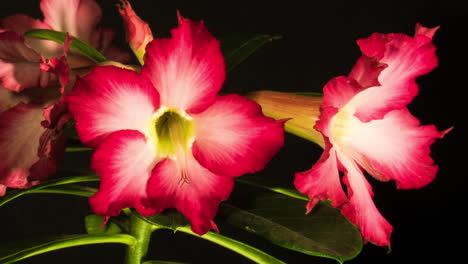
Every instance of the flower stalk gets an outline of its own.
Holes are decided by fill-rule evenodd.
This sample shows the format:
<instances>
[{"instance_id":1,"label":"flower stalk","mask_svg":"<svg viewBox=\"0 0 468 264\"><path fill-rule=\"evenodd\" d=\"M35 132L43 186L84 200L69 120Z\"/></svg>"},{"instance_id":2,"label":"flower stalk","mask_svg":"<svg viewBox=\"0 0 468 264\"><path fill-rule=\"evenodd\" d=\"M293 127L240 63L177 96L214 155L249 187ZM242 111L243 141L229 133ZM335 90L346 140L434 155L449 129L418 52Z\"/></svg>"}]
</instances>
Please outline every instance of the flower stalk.
<instances>
[{"instance_id":1,"label":"flower stalk","mask_svg":"<svg viewBox=\"0 0 468 264\"><path fill-rule=\"evenodd\" d=\"M155 230L154 226L140 218L135 214L130 215L130 234L136 238L136 243L128 247L127 251L126 260L125 264L141 264L144 257L146 256L151 237L152 232Z\"/></svg>"}]
</instances>

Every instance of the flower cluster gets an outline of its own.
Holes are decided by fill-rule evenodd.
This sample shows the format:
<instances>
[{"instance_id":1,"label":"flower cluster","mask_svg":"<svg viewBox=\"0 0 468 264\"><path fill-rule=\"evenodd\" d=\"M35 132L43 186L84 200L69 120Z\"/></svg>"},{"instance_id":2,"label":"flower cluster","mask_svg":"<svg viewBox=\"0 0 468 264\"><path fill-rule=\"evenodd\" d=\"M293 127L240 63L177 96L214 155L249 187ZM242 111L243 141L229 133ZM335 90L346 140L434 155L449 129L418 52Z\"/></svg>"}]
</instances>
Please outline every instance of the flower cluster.
<instances>
[{"instance_id":1,"label":"flower cluster","mask_svg":"<svg viewBox=\"0 0 468 264\"><path fill-rule=\"evenodd\" d=\"M233 188L235 177L262 170L284 144L284 130L316 142L325 149L317 163L308 171L297 173L294 182L297 189L309 197L308 212L321 200L328 200L360 228L363 238L378 245L389 246L392 227L374 206L372 188L364 176L365 172L382 181L395 180L399 189L419 188L431 182L437 174L437 168L430 156L430 145L449 131L439 131L432 125L423 125L407 110L407 104L419 93L415 78L429 72L438 65L432 40L437 28L426 28L417 24L415 37L399 34L374 34L358 41L362 54L348 76L335 77L324 86L323 97L308 97L278 92L259 92L251 94L249 99L236 94L219 95L227 72L219 41L211 34L202 22L189 20L178 14L178 27L172 30L170 38L154 38L149 26L137 16L126 0L117 6L125 24L127 41L141 67L126 66L132 56L113 45L114 30L97 27L102 12L94 0L42 0L40 6L44 16L43 22L24 15L14 15L0 20L0 196L4 195L6 188L28 188L50 177L55 172L65 149L66 139L62 127L73 117L81 142L94 150L90 167L100 176L100 189L89 200L92 210L106 219L117 215L125 208L133 208L144 216L157 214L174 207L190 221L192 230L200 236L217 227L213 221L220 203L228 199ZM70 48L76 38L99 50L110 62L100 65ZM32 29L48 29L67 33L62 45L50 40L24 38L23 34Z\"/></svg>"}]
</instances>

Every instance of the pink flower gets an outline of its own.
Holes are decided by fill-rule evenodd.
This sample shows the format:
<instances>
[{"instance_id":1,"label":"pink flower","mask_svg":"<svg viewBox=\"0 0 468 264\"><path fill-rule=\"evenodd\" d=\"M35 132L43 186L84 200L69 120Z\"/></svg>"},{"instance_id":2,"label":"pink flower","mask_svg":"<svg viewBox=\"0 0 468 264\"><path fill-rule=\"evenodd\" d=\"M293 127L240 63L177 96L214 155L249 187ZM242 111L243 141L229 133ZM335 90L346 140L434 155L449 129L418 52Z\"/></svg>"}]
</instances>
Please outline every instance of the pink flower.
<instances>
[{"instance_id":1,"label":"pink flower","mask_svg":"<svg viewBox=\"0 0 468 264\"><path fill-rule=\"evenodd\" d=\"M411 115L406 106L419 91L414 78L429 72L437 66L437 58L435 54L435 47L432 43L432 37L437 28L430 29L417 25L414 38L401 34L384 34L376 33L366 39L357 40L364 56L359 59L348 77L342 76L332 79L324 88L324 95L320 117L314 127L323 134L325 141L325 149L319 161L308 171L296 173L295 186L311 199L306 208L309 212L319 200L331 199L332 205L342 210L343 214L360 227L364 239L379 245L390 245L391 226L378 211L372 200L373 194L371 186L364 177L363 169L376 179L384 181L394 180L400 189L419 188L431 182L436 177L437 169L430 156L430 146L436 138L441 138L448 131L440 132L432 125L421 126L419 121ZM344 174L343 181L347 188L347 193L342 188L339 171Z\"/></svg>"},{"instance_id":2,"label":"pink flower","mask_svg":"<svg viewBox=\"0 0 468 264\"><path fill-rule=\"evenodd\" d=\"M46 74L52 73L58 77L59 83L56 87L29 89L25 92L17 93L1 88L0 93L0 146L0 196L4 195L7 187L12 188L28 188L46 179L55 172L64 152L66 136L62 133L62 128L69 118L61 96L69 80L69 68L65 57L71 42L71 37L67 35L62 56L49 59L42 58L37 66ZM13 32L1 32L0 39L10 38L12 44L15 40L22 44L22 37ZM12 47L22 49L22 45L12 45Z\"/></svg>"},{"instance_id":3,"label":"pink flower","mask_svg":"<svg viewBox=\"0 0 468 264\"><path fill-rule=\"evenodd\" d=\"M13 15L0 20L0 31L12 31L21 35L30 30L35 29L49 29L66 32L78 38L95 47L109 59L123 62L127 62L130 58L129 54L112 45L112 41L115 34L113 30L98 28L96 26L100 19L101 15L101 10L94 0L41 0L40 7L44 15L44 21L37 20L21 14ZM21 53L19 50L11 51L5 49L4 45L0 45L0 84L4 87L13 91L20 91L26 88L39 86L43 87L47 86L48 81L39 70L37 66L37 62L38 54L47 58L59 57L63 52L63 46L53 41L34 39L28 39L22 44ZM94 62L83 56L71 51L67 58L71 69L94 66ZM7 41L7 40L1 38L0 42ZM19 47L21 43L14 43ZM2 56L2 53L7 54L7 56Z\"/></svg>"},{"instance_id":4,"label":"pink flower","mask_svg":"<svg viewBox=\"0 0 468 264\"><path fill-rule=\"evenodd\" d=\"M125 69L109 66L99 67L82 79L78 79L73 90L66 98L70 110L75 119L78 133L83 143L96 149L92 159L92 167L102 177L99 191L89 200L93 211L102 216L116 216L123 208L132 207L145 216L161 212L167 208L176 208L191 222L193 231L201 235L216 225L212 221L219 203L228 198L233 187L233 177L261 170L283 144L283 123L264 116L259 105L238 95L217 95L225 78L225 66L218 42L207 30L201 22L195 22L179 17L179 27L171 31L173 38L153 40L147 47L141 74Z\"/></svg>"}]
</instances>

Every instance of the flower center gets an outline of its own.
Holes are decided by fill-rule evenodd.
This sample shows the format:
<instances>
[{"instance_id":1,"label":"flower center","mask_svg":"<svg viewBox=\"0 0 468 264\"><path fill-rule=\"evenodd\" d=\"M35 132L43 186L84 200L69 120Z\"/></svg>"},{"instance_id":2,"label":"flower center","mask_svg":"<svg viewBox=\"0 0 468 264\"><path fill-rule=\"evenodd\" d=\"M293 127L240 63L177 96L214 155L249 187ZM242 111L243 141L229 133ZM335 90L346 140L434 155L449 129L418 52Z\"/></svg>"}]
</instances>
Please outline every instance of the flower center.
<instances>
[{"instance_id":1,"label":"flower center","mask_svg":"<svg viewBox=\"0 0 468 264\"><path fill-rule=\"evenodd\" d=\"M175 158L177 151L185 151L191 148L194 139L195 131L192 119L187 113L172 108L162 107L155 114L150 126L150 131L151 137L154 141L158 155L158 156Z\"/></svg>"},{"instance_id":2,"label":"flower center","mask_svg":"<svg viewBox=\"0 0 468 264\"><path fill-rule=\"evenodd\" d=\"M331 137L330 139L334 146L338 147L350 139L349 131L350 127L350 121L351 123L353 117L350 110L345 107L344 107L339 110L339 112L332 118L331 123Z\"/></svg>"}]
</instances>

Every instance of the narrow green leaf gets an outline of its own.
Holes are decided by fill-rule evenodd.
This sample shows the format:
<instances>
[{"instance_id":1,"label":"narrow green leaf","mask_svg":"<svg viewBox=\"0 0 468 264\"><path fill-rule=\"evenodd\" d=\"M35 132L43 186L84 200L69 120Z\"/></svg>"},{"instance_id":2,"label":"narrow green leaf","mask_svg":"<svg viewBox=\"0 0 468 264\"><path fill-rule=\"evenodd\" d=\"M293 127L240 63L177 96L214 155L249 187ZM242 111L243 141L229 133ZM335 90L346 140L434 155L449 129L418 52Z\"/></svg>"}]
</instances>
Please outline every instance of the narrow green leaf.
<instances>
[{"instance_id":1,"label":"narrow green leaf","mask_svg":"<svg viewBox=\"0 0 468 264\"><path fill-rule=\"evenodd\" d=\"M85 224L86 230L88 234L98 235L113 234L117 234L122 232L122 229L116 224L111 221L107 221L107 223L103 225L104 217L98 215L92 214L91 215L87 215L85 218Z\"/></svg>"},{"instance_id":2,"label":"narrow green leaf","mask_svg":"<svg viewBox=\"0 0 468 264\"><path fill-rule=\"evenodd\" d=\"M107 61L106 57L93 47L81 40L73 36L73 40L69 48L76 51L92 60L97 63L101 63L102 62ZM52 30L44 29L34 29L24 33L24 37L39 39L50 40L63 44L67 33Z\"/></svg>"},{"instance_id":3,"label":"narrow green leaf","mask_svg":"<svg viewBox=\"0 0 468 264\"><path fill-rule=\"evenodd\" d=\"M286 263L270 255L251 246L241 242L233 239L211 231L201 236L191 231L190 227L185 226L177 229L177 230L194 236L199 238L204 239L219 245L237 253L257 263L262 264L284 264Z\"/></svg>"},{"instance_id":4,"label":"narrow green leaf","mask_svg":"<svg viewBox=\"0 0 468 264\"><path fill-rule=\"evenodd\" d=\"M46 192L44 189L52 187L57 186L75 183L99 181L99 177L93 173L89 175L81 176L76 176L60 178L47 181L33 187L29 189L13 190L8 191L6 195L0 199L0 206L1 206L23 195L31 193ZM87 190L82 189L83 192Z\"/></svg>"},{"instance_id":5,"label":"narrow green leaf","mask_svg":"<svg viewBox=\"0 0 468 264\"><path fill-rule=\"evenodd\" d=\"M245 175L245 176L237 178L235 178L236 181L242 183L246 184L270 191L288 196L297 199L305 201L309 201L308 197L303 195L298 191L297 190L284 187L278 185L268 181L265 177L259 177L255 175Z\"/></svg>"},{"instance_id":6,"label":"narrow green leaf","mask_svg":"<svg viewBox=\"0 0 468 264\"><path fill-rule=\"evenodd\" d=\"M9 243L4 245L0 245L0 264L4 264L11 263L37 255L56 250L66 248L91 244L114 243L120 243L132 246L136 243L136 239L132 236L125 234L101 235L85 235L81 234L79 235L67 235L51 237L25 241Z\"/></svg>"},{"instance_id":7,"label":"narrow green leaf","mask_svg":"<svg viewBox=\"0 0 468 264\"><path fill-rule=\"evenodd\" d=\"M77 147L71 146L72 147L67 147L65 151L68 152L76 152L91 151L94 149L86 147L80 147L82 146Z\"/></svg>"},{"instance_id":8,"label":"narrow green leaf","mask_svg":"<svg viewBox=\"0 0 468 264\"><path fill-rule=\"evenodd\" d=\"M157 228L162 228L171 229L175 231L180 231L217 244L235 252L258 263L268 263L273 264L278 263L285 263L270 255L251 246L241 242L213 232L209 232L201 236L192 232L188 222L180 213L174 210L170 210L163 214L159 214L149 217L141 217L148 222L152 224Z\"/></svg>"},{"instance_id":9,"label":"narrow green leaf","mask_svg":"<svg viewBox=\"0 0 468 264\"><path fill-rule=\"evenodd\" d=\"M76 130L76 121L73 119L71 119L67 122L66 122L63 128L63 130L65 134L67 137L72 139L79 140L79 138L78 134Z\"/></svg>"},{"instance_id":10,"label":"narrow green leaf","mask_svg":"<svg viewBox=\"0 0 468 264\"><path fill-rule=\"evenodd\" d=\"M97 189L91 187L74 184L70 184L68 185L57 187L50 187L42 189L36 189L29 193L42 193L59 194L63 194L79 196L88 198L95 194L97 191Z\"/></svg>"},{"instance_id":11,"label":"narrow green leaf","mask_svg":"<svg viewBox=\"0 0 468 264\"><path fill-rule=\"evenodd\" d=\"M256 51L266 44L273 41L281 38L281 36L275 36L264 34L252 37L246 38L247 37L232 36L225 38L221 40L221 45L222 51L224 55L226 64L226 71L228 72L232 70L250 56Z\"/></svg>"},{"instance_id":12,"label":"narrow green leaf","mask_svg":"<svg viewBox=\"0 0 468 264\"><path fill-rule=\"evenodd\" d=\"M237 227L262 237L279 246L310 255L324 257L334 259L341 263L346 260L351 259L358 255L362 248L362 239L358 229L341 214L340 211L332 207L327 203L318 203L308 215L305 214L305 208L306 202L301 200L277 194L267 194L259 197L256 197L248 211L243 210L227 204L222 204L219 210L218 215L229 223Z\"/></svg>"}]
</instances>

